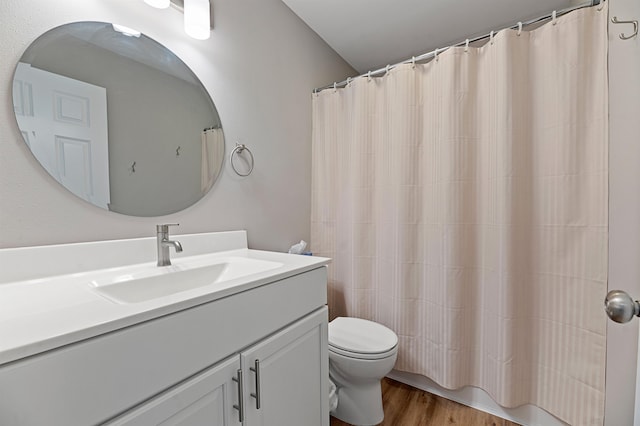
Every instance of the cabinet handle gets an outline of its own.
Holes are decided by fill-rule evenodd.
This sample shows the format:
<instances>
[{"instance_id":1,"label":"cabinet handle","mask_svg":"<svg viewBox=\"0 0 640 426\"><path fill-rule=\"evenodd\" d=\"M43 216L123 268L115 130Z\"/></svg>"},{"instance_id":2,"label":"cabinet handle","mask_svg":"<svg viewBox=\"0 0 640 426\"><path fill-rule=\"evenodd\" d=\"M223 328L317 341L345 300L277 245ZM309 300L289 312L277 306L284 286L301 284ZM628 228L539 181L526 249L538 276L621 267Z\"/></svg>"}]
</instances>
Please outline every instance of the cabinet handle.
<instances>
[{"instance_id":1,"label":"cabinet handle","mask_svg":"<svg viewBox=\"0 0 640 426\"><path fill-rule=\"evenodd\" d=\"M238 383L238 404L233 406L233 408L237 409L239 413L239 422L243 423L244 419L243 390L243 374L242 369L237 369L237 378L233 377L233 381Z\"/></svg>"},{"instance_id":2,"label":"cabinet handle","mask_svg":"<svg viewBox=\"0 0 640 426\"><path fill-rule=\"evenodd\" d=\"M260 409L261 404L260 389L260 363L259 359L255 359L255 367L250 367L250 371L254 372L255 374L255 380L256 392L254 393L249 394L256 399L256 409Z\"/></svg>"}]
</instances>

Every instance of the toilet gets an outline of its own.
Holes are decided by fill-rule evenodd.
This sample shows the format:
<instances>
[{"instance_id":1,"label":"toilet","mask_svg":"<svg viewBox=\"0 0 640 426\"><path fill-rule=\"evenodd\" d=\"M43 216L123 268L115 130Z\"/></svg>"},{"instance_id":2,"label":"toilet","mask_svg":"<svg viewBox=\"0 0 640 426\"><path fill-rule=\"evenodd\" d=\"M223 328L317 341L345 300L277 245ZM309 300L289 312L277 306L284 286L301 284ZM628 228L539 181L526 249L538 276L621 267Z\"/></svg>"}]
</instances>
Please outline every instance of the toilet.
<instances>
[{"instance_id":1,"label":"toilet","mask_svg":"<svg viewBox=\"0 0 640 426\"><path fill-rule=\"evenodd\" d=\"M396 334L388 328L380 324L363 319L346 317L338 317L329 323L328 327L329 357L329 369L331 381L336 385L338 402L336 408L330 413L335 417L352 425L363 426L377 425L382 422L384 417L380 382L383 377L393 369L397 356L397 349L398 339Z\"/></svg>"}]
</instances>

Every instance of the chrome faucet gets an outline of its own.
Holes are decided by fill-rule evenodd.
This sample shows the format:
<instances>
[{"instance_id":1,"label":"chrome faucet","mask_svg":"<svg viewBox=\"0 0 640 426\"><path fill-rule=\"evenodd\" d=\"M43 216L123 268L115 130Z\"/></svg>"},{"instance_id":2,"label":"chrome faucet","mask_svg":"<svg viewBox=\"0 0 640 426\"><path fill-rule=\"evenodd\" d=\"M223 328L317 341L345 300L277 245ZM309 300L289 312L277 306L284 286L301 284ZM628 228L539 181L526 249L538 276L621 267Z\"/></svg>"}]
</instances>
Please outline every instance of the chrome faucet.
<instances>
[{"instance_id":1,"label":"chrome faucet","mask_svg":"<svg viewBox=\"0 0 640 426\"><path fill-rule=\"evenodd\" d=\"M157 234L157 249L158 257L157 266L164 266L171 265L170 256L170 251L169 249L172 245L177 253L184 251L181 245L178 241L173 241L169 240L169 226L177 226L180 224L163 224L156 226Z\"/></svg>"}]
</instances>

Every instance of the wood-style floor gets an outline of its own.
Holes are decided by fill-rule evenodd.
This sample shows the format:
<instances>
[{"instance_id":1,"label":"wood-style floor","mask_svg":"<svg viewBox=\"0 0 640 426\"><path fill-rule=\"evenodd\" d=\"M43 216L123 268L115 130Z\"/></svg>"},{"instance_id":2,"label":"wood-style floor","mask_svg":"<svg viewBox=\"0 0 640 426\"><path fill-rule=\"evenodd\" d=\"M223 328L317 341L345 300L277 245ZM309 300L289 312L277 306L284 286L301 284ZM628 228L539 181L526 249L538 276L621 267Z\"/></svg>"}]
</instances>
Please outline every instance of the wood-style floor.
<instances>
[{"instance_id":1,"label":"wood-style floor","mask_svg":"<svg viewBox=\"0 0 640 426\"><path fill-rule=\"evenodd\" d=\"M383 403L385 415L382 426L417 426L426 425L441 426L448 425L471 426L518 426L517 424L493 415L483 412L412 387L390 379L386 378L382 382ZM352 426L347 423L331 417L331 426Z\"/></svg>"}]
</instances>

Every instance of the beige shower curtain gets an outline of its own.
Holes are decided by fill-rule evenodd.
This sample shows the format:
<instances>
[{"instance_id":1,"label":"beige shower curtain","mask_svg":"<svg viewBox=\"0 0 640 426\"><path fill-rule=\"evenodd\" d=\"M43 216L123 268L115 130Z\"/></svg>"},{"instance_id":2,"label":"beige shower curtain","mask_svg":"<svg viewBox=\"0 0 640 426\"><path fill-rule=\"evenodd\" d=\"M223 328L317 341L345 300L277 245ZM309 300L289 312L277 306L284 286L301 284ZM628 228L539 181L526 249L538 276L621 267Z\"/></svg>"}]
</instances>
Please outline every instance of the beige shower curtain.
<instances>
[{"instance_id":1,"label":"beige shower curtain","mask_svg":"<svg viewBox=\"0 0 640 426\"><path fill-rule=\"evenodd\" d=\"M204 130L201 135L201 191L204 195L209 191L220 171L223 163L224 149L224 136L222 128L210 128Z\"/></svg>"},{"instance_id":2,"label":"beige shower curtain","mask_svg":"<svg viewBox=\"0 0 640 426\"><path fill-rule=\"evenodd\" d=\"M444 387L454 389L469 385L484 389L501 405L511 407L532 403L573 425L599 425L604 421L605 321L602 306L607 277L608 120L606 7L598 6L569 13L532 31L503 30L481 48L450 48L425 65L402 65L380 78L356 78L344 89L322 91L313 97L312 244L315 254L331 257L329 301L331 316L344 315L373 319L393 329L400 336L397 369L428 376Z\"/></svg>"}]
</instances>

